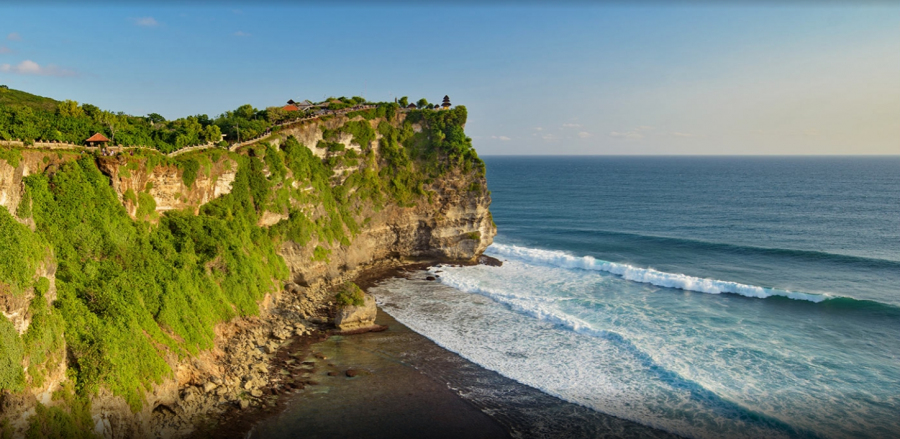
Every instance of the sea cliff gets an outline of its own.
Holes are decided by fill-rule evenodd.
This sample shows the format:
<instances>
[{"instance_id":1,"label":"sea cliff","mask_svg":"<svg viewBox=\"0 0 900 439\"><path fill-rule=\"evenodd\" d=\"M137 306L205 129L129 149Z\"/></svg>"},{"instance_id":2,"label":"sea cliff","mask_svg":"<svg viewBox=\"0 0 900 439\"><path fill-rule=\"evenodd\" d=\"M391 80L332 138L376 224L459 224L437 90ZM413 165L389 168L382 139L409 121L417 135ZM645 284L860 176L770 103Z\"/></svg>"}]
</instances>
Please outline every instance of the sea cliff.
<instances>
[{"instance_id":1,"label":"sea cliff","mask_svg":"<svg viewBox=\"0 0 900 439\"><path fill-rule=\"evenodd\" d=\"M176 436L189 434L201 421L225 410L267 404L262 390L303 385L297 364L272 371L279 347L323 330L333 314L333 288L371 267L385 267L413 260L475 261L495 235L483 165L464 133L465 107L450 110L401 112L359 111L286 126L258 142L233 151L215 148L169 157L152 151L128 150L113 155L77 150L6 149L0 161L0 228L3 235L0 258L0 435L99 435L107 437Z\"/></svg>"}]
</instances>

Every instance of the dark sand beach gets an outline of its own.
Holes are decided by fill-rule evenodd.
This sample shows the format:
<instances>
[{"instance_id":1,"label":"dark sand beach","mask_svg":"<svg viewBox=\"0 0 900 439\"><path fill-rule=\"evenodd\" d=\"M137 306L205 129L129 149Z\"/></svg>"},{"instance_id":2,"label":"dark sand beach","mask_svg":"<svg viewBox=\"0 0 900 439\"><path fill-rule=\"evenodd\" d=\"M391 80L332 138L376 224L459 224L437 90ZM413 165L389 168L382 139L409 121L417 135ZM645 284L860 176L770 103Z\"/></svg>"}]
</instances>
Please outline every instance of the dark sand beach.
<instances>
[{"instance_id":1,"label":"dark sand beach","mask_svg":"<svg viewBox=\"0 0 900 439\"><path fill-rule=\"evenodd\" d=\"M280 412L259 420L245 437L260 438L333 438L338 437L405 438L606 437L674 437L663 432L603 414L556 398L487 370L444 349L398 322L381 309L376 323L389 327L387 331L345 336L333 336L312 346L306 361L316 363L308 378L314 383L286 397Z\"/></svg>"}]
</instances>

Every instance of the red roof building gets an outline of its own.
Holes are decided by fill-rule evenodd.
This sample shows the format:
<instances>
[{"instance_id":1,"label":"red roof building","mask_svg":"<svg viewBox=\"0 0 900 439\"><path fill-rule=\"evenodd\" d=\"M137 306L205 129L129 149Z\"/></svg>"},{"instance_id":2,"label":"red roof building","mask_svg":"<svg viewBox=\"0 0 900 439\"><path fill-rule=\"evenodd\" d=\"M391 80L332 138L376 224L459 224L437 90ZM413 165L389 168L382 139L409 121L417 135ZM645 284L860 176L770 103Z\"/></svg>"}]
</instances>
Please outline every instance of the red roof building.
<instances>
[{"instance_id":1,"label":"red roof building","mask_svg":"<svg viewBox=\"0 0 900 439\"><path fill-rule=\"evenodd\" d=\"M95 133L94 135L85 140L85 143L89 144L89 146L94 146L95 143L102 143L109 142L109 139L99 133Z\"/></svg>"},{"instance_id":2,"label":"red roof building","mask_svg":"<svg viewBox=\"0 0 900 439\"><path fill-rule=\"evenodd\" d=\"M288 111L299 111L299 109L296 105L290 104L283 107L282 106L283 110Z\"/></svg>"}]
</instances>

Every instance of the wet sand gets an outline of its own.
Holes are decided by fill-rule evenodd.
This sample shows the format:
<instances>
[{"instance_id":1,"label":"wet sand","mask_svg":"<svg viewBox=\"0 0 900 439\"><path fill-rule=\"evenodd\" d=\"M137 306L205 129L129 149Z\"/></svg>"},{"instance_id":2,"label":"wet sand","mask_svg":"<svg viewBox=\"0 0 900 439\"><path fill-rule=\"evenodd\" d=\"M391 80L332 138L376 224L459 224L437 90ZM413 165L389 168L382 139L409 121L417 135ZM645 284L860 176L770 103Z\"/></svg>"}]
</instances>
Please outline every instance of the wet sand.
<instances>
[{"instance_id":1,"label":"wet sand","mask_svg":"<svg viewBox=\"0 0 900 439\"><path fill-rule=\"evenodd\" d=\"M354 437L381 438L592 438L603 437L616 438L675 437L664 432L606 415L559 399L485 369L443 349L395 320L383 310L379 310L378 324L388 326L388 331L347 336L334 336L313 345L306 361L315 362L315 367L308 378L315 383L295 392L283 403L283 411L258 421L246 436L253 438L329 438Z\"/></svg>"},{"instance_id":2,"label":"wet sand","mask_svg":"<svg viewBox=\"0 0 900 439\"><path fill-rule=\"evenodd\" d=\"M377 323L389 327L388 331L347 336L334 336L312 346L312 353L305 361L315 362L315 370L309 378L317 383L294 394L286 404L284 411L257 424L248 435L253 438L331 438L354 437L377 438L510 438L502 425L456 394L444 384L423 373L404 360L405 353L395 350L400 346L418 342L419 336L381 311Z\"/></svg>"}]
</instances>

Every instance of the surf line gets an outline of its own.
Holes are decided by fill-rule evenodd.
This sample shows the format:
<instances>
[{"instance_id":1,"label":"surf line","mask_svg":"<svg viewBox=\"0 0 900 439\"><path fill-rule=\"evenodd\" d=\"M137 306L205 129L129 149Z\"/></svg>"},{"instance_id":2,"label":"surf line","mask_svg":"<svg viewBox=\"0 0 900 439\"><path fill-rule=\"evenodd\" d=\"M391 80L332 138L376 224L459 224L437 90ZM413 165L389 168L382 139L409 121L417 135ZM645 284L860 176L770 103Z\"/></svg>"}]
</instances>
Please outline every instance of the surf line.
<instances>
[{"instance_id":1,"label":"surf line","mask_svg":"<svg viewBox=\"0 0 900 439\"><path fill-rule=\"evenodd\" d=\"M778 296L817 303L834 298L829 294L815 294L789 291L743 284L735 282L702 278L676 273L668 273L649 268L643 268L596 259L591 256L575 256L559 251L537 249L494 243L485 251L495 257L504 257L516 259L528 263L570 269L577 269L606 272L617 275L627 280L664 287L709 294L729 293L754 298L767 298L773 296Z\"/></svg>"}]
</instances>

